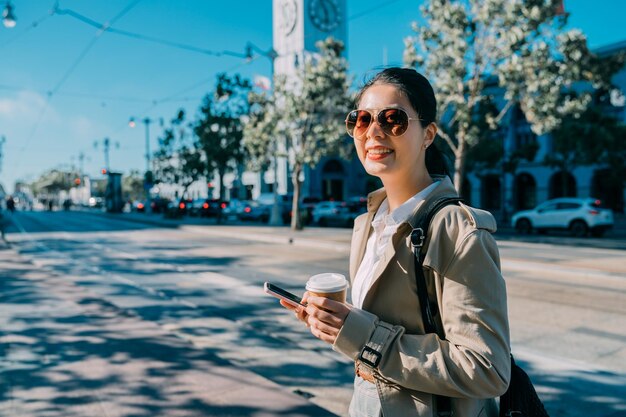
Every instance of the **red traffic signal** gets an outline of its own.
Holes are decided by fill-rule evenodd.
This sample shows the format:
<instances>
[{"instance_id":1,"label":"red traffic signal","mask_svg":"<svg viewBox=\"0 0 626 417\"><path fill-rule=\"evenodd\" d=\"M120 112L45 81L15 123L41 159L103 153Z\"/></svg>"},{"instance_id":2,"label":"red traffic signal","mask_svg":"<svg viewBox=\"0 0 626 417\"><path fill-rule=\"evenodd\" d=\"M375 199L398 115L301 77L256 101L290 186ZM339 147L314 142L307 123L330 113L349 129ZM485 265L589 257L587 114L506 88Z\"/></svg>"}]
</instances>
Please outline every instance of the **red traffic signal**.
<instances>
[{"instance_id":1,"label":"red traffic signal","mask_svg":"<svg viewBox=\"0 0 626 417\"><path fill-rule=\"evenodd\" d=\"M101 171L102 174L105 175L107 174L107 169L103 168Z\"/></svg>"},{"instance_id":2,"label":"red traffic signal","mask_svg":"<svg viewBox=\"0 0 626 417\"><path fill-rule=\"evenodd\" d=\"M81 184L81 179L79 178L75 178L74 180L74 184L78 186Z\"/></svg>"}]
</instances>

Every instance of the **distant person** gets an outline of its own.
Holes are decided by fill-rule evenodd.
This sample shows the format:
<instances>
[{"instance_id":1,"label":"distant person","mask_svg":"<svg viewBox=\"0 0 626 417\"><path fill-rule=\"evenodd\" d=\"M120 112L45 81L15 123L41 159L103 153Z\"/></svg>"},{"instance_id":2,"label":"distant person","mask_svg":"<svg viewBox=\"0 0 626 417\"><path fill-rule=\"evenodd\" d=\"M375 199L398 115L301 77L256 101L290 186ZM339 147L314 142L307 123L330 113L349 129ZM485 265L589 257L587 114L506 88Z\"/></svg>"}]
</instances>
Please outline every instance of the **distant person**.
<instances>
[{"instance_id":1,"label":"distant person","mask_svg":"<svg viewBox=\"0 0 626 417\"><path fill-rule=\"evenodd\" d=\"M9 242L6 238L5 231L8 226L10 222L10 221L6 215L3 211L1 205L0 206L0 237L4 243L5 242L8 246Z\"/></svg>"},{"instance_id":2,"label":"distant person","mask_svg":"<svg viewBox=\"0 0 626 417\"><path fill-rule=\"evenodd\" d=\"M379 177L385 187L368 195L367 212L355 220L350 259L350 272L352 284L352 305L305 293L303 299L307 306L295 308L281 300L282 305L295 311L297 318L305 322L314 336L355 362L354 390L349 412L351 417L381 417L453 415L457 417L493 417L498 415L496 398L506 392L510 379L511 367L505 281L501 275L498 248L491 234L495 229L495 221L490 213L463 205L448 205L435 215L424 235L426 243L419 257L425 256L423 271L431 304L436 305L432 316L436 332L425 330L429 309L422 314L417 290L415 257L411 243L412 225L432 204L444 198L459 198L447 173L441 155L433 143L437 133L435 96L429 81L415 70L403 68L387 68L372 78L357 95L356 108L346 118L347 132L353 137L357 155L368 174Z\"/></svg>"},{"instance_id":3,"label":"distant person","mask_svg":"<svg viewBox=\"0 0 626 417\"><path fill-rule=\"evenodd\" d=\"M49 211L53 211L54 205L54 204L53 200L48 200L48 207Z\"/></svg>"},{"instance_id":4,"label":"distant person","mask_svg":"<svg viewBox=\"0 0 626 417\"><path fill-rule=\"evenodd\" d=\"M9 196L6 201L6 206L8 210L12 213L16 212L15 211L15 202L12 196Z\"/></svg>"}]
</instances>

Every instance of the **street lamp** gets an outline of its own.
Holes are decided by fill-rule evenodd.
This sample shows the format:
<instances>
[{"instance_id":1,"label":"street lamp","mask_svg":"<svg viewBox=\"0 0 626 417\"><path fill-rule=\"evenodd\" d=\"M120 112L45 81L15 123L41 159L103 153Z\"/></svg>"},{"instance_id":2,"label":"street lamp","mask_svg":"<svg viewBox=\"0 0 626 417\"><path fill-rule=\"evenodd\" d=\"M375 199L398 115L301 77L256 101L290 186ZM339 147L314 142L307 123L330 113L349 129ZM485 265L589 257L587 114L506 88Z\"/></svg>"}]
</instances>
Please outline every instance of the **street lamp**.
<instances>
[{"instance_id":1,"label":"street lamp","mask_svg":"<svg viewBox=\"0 0 626 417\"><path fill-rule=\"evenodd\" d=\"M273 148L274 152L274 180L273 189L274 201L269 221L269 225L282 225L282 218L278 190L278 145L275 139ZM271 76L272 84L274 81L274 72L275 60L278 56L277 52L272 48L266 51L259 48L255 45L249 42L246 46L245 55L246 60L251 61L255 52L270 59L271 63Z\"/></svg>"},{"instance_id":2,"label":"street lamp","mask_svg":"<svg viewBox=\"0 0 626 417\"><path fill-rule=\"evenodd\" d=\"M146 116L142 121L145 125L145 143L146 151L145 155L146 163L146 169L144 179L144 188L146 196L146 212L149 213L151 212L151 200L150 189L152 186L152 176L151 167L150 148L149 127L153 120ZM136 127L136 122L134 117L129 118L129 127L134 128Z\"/></svg>"},{"instance_id":3,"label":"street lamp","mask_svg":"<svg viewBox=\"0 0 626 417\"><path fill-rule=\"evenodd\" d=\"M3 23L6 28L11 28L15 27L16 23L16 19L14 14L13 11L13 7L9 1L6 2L5 8L2 15L3 15Z\"/></svg>"}]
</instances>

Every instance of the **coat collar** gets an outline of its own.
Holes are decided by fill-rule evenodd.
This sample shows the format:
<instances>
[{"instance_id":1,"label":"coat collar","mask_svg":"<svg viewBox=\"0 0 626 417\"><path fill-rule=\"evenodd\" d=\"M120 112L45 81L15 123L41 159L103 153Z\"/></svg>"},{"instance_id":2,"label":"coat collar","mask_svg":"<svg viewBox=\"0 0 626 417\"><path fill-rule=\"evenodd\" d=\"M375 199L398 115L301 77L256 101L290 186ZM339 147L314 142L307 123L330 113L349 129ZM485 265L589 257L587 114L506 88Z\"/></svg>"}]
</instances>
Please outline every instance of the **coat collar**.
<instances>
[{"instance_id":1,"label":"coat collar","mask_svg":"<svg viewBox=\"0 0 626 417\"><path fill-rule=\"evenodd\" d=\"M368 195L367 211L366 215L358 218L354 228L354 237L351 250L350 274L351 280L354 280L358 268L364 256L368 238L371 232L371 224L378 209L386 197L386 193L383 187L373 192ZM397 237L408 233L412 228L409 221L415 218L421 209L427 206L430 202L443 197L453 197L458 195L450 179L447 177L433 178L440 182L429 195L416 206L408 221L400 225L392 238L393 244L388 246L374 273L374 278L371 285L373 286L380 277L395 254L398 241Z\"/></svg>"}]
</instances>

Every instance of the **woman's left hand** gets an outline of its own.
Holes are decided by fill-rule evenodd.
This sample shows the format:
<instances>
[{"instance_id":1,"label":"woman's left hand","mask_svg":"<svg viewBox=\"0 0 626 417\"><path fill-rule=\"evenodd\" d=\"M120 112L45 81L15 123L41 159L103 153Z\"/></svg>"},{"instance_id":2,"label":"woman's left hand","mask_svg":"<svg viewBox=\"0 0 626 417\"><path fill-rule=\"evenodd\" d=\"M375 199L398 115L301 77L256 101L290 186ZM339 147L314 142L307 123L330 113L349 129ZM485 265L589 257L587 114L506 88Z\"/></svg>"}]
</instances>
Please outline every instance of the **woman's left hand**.
<instances>
[{"instance_id":1,"label":"woman's left hand","mask_svg":"<svg viewBox=\"0 0 626 417\"><path fill-rule=\"evenodd\" d=\"M335 344L334 343L339 332L344 323L345 319L350 311L350 305L322 297L309 296L305 298L307 303L306 312L306 320L312 334L319 339L331 344Z\"/></svg>"}]
</instances>

